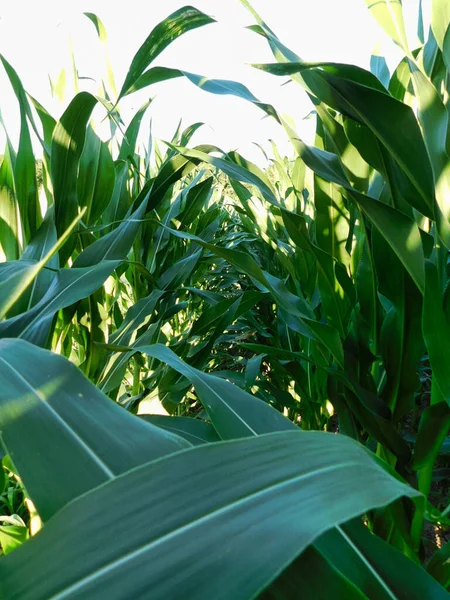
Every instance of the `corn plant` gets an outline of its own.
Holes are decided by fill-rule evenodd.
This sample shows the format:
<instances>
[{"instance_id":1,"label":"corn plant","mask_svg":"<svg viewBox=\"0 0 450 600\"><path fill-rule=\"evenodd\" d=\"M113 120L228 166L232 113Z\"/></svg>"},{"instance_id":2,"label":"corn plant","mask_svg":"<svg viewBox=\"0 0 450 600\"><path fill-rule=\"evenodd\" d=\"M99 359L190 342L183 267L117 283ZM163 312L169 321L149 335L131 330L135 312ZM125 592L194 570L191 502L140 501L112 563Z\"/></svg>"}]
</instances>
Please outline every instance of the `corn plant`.
<instances>
[{"instance_id":1,"label":"corn plant","mask_svg":"<svg viewBox=\"0 0 450 600\"><path fill-rule=\"evenodd\" d=\"M434 1L432 25L426 42L419 26L420 48L408 49L400 6L381 2L370 9L406 55L391 77L380 57L372 60L372 73L350 65L305 63L285 46L246 1L242 0L256 22L250 29L267 40L277 62L256 67L302 84L311 98L318 121L315 146L307 146L279 113L238 82L216 80L152 63L179 36L214 20L188 5L158 24L137 52L121 87L117 87L108 57L98 97L82 90L73 57L74 96L57 120L36 100L28 95L10 62L0 57L20 106L21 130L17 152L8 138L0 169L0 319L0 423L3 467L0 477L0 596L6 599L121 598L306 598L393 599L449 598L449 544L443 544L449 523L445 491L450 418L446 350L449 338L447 268L449 243L448 196L448 35L450 15L444 1ZM164 80L183 76L209 93L231 93L251 102L284 127L296 156L284 160L273 145L271 166L262 170L239 154L210 146L189 147L199 124L177 130L165 149L150 136L146 149L137 144L141 121L152 103L146 102L127 126L119 111L121 98ZM100 105L112 131L106 142L99 137L92 111ZM106 30L96 15L86 13L106 49ZM54 93L64 100L65 73L53 85ZM32 135L42 144L41 163L32 154ZM430 533L439 538L439 550L429 541Z\"/></svg>"}]
</instances>

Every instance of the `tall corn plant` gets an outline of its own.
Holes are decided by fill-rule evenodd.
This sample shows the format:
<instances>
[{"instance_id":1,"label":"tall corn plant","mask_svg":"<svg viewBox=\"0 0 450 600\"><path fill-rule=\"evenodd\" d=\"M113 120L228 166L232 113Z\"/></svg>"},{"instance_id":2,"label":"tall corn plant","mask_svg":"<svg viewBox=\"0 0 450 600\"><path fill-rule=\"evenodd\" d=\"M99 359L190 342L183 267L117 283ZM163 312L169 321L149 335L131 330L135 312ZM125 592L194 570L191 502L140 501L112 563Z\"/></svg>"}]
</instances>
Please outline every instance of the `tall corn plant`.
<instances>
[{"instance_id":1,"label":"tall corn plant","mask_svg":"<svg viewBox=\"0 0 450 600\"><path fill-rule=\"evenodd\" d=\"M293 69L303 83L311 72L318 87L310 90L320 115L317 148L307 148L288 130L299 157L288 169L276 156L277 182L235 152L217 158L217 147L186 148L196 127L177 133L166 154L140 156L135 143L146 103L123 133L118 104L123 96L163 79L184 76L212 93L235 92L283 122L273 107L260 102L243 86L152 65L153 60L179 35L213 20L191 7L184 7L156 26L135 56L117 98L110 65L102 99L80 91L57 122L36 100L28 97L11 65L2 59L21 107L22 141L17 154L9 140L1 168L3 278L0 287L0 380L0 417L5 468L22 491L33 515L44 523L39 532L15 515L3 517L1 526L0 595L6 598L221 598L288 597L403 598L448 597L445 549L432 560L429 575L420 565L418 549L423 518L431 513L423 497L444 429L439 419L445 398L434 391L432 407L423 413L412 462L398 424L409 408L409 377L420 356L419 343L398 335L398 322L411 338L418 333L403 297L420 298L419 308L433 301L432 315L446 323L445 303L438 302L446 258L438 243L447 228L428 196L408 211L409 191L417 185L375 130L367 152L357 146L365 123L330 102L334 96L320 78L327 68L306 66L294 59L266 70ZM35 162L30 149L30 126L43 144L43 198L39 206L33 184ZM331 66L332 75L386 95L375 77L350 67ZM90 124L90 115L99 100L108 112L114 139L104 144ZM156 393L172 416L135 415L141 399ZM389 338L410 355L398 373L386 359ZM256 30L267 37L278 59L287 51L260 19ZM306 430L327 428L332 410L338 412L341 435ZM395 281L382 277L383 255L397 268ZM442 375L424 335L434 374L440 387ZM107 36L97 16L88 14L104 44ZM215 169L231 177L224 208L224 186ZM381 171L371 162L374 151L390 169ZM413 131L412 144L422 137L412 114ZM425 269L420 247L430 261ZM211 174L197 170L202 161Z\"/></svg>"}]
</instances>

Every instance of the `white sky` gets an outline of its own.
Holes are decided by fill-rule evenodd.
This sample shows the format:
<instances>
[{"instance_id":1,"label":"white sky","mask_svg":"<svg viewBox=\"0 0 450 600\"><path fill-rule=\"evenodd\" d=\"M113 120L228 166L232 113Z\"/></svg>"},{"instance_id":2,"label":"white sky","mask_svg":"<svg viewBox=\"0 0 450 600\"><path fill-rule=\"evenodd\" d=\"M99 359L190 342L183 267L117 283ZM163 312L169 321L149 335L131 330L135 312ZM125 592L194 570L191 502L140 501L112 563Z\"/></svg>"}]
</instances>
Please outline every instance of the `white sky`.
<instances>
[{"instance_id":1,"label":"white sky","mask_svg":"<svg viewBox=\"0 0 450 600\"><path fill-rule=\"evenodd\" d=\"M175 10L188 3L216 18L218 22L185 34L163 53L154 64L178 68L213 78L233 79L244 83L260 100L271 103L281 112L294 118L301 135L307 136L312 127L302 121L311 108L300 87L293 83L282 87L282 80L251 68L248 63L275 62L264 39L244 28L255 21L237 0L168 0L164 1L128 0L119 3L112 0L19 0L8 2L0 1L0 52L16 69L27 91L39 100L56 119L64 109L51 96L48 75L55 79L63 65L70 70L69 35L72 39L79 74L100 81L104 73L104 59L94 26L82 13L93 12L102 20L108 33L110 57L119 89L133 56L155 25ZM247 157L260 162L261 154L251 142L258 142L269 150L268 138L274 139L283 153L290 153L284 133L272 119L262 119L263 113L253 105L229 96L215 96L200 90L188 81L178 79L151 87L121 101L122 114L127 124L135 111L148 97L155 97L142 128L142 140L148 139L148 119L152 116L154 136L161 139L170 139L181 117L185 126L201 120L208 125L196 133L190 145L209 142L226 150L237 149ZM353 63L369 69L370 56L376 43L382 40L382 49L392 69L399 59L399 54L372 18L363 0L253 0L254 7L285 44L306 60L323 60ZM5 74L0 66L0 107L10 135L17 147L18 125L18 107ZM414 43L418 0L403 0L405 16ZM5 139L0 127L0 154L3 150ZM96 86L88 83L85 88L96 94ZM69 88L66 105L73 95Z\"/></svg>"}]
</instances>

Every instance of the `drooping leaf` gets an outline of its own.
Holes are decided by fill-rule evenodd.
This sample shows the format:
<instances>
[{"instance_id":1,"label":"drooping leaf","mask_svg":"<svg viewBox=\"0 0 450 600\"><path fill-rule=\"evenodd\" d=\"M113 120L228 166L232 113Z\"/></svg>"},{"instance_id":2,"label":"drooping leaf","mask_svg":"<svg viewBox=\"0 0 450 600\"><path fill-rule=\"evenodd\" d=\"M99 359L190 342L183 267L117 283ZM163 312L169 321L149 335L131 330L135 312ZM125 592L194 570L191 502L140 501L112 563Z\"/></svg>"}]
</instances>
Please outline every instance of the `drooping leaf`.
<instances>
[{"instance_id":1,"label":"drooping leaf","mask_svg":"<svg viewBox=\"0 0 450 600\"><path fill-rule=\"evenodd\" d=\"M119 94L119 99L128 93L130 89L158 55L175 40L182 35L187 32L194 29L215 22L212 18L191 6L186 6L171 14L154 28L136 54L133 59Z\"/></svg>"},{"instance_id":2,"label":"drooping leaf","mask_svg":"<svg viewBox=\"0 0 450 600\"><path fill-rule=\"evenodd\" d=\"M6 339L0 341L0 424L3 442L41 517L46 520L68 502L90 489L140 464L189 446L185 440L136 418L103 395L75 366L65 359L21 340Z\"/></svg>"}]
</instances>

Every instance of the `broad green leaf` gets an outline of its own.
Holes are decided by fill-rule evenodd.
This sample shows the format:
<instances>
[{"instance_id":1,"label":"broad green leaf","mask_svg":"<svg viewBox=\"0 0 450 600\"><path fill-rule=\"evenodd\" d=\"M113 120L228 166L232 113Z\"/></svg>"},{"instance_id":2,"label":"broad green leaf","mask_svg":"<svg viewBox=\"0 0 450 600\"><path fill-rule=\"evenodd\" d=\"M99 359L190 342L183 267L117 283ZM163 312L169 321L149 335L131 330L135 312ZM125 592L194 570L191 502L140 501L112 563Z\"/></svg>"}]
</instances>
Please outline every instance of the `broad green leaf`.
<instances>
[{"instance_id":1,"label":"broad green leaf","mask_svg":"<svg viewBox=\"0 0 450 600\"><path fill-rule=\"evenodd\" d=\"M72 364L64 358L38 348L22 340L5 339L0 341L0 427L2 431L2 440L18 471L41 517L46 520L68 502L90 489L138 465L189 446L186 441L138 419L111 401L101 392Z\"/></svg>"},{"instance_id":2,"label":"broad green leaf","mask_svg":"<svg viewBox=\"0 0 450 600\"><path fill-rule=\"evenodd\" d=\"M191 6L186 6L174 12L154 28L133 58L126 77L119 94L119 99L126 94L157 56L176 39L185 33L196 28L215 22L212 18Z\"/></svg>"},{"instance_id":3,"label":"broad green leaf","mask_svg":"<svg viewBox=\"0 0 450 600\"><path fill-rule=\"evenodd\" d=\"M182 77L183 73L179 69L155 66L150 68L137 78L133 84L128 88L127 92L124 92L124 96L154 84L176 78Z\"/></svg>"},{"instance_id":4,"label":"broad green leaf","mask_svg":"<svg viewBox=\"0 0 450 600\"><path fill-rule=\"evenodd\" d=\"M299 554L323 532L372 508L385 505L402 495L415 496L416 492L391 477L357 444L348 438L317 432L282 432L243 440L205 445L155 461L129 472L75 500L53 517L40 534L0 562L0 589L3 596L37 600L48 598L100 598L108 588L110 598L135 597L145 589L151 589L152 597L227 598L247 600L263 589ZM219 562L213 549L218 544L228 549ZM53 567L44 579L41 574L50 560ZM95 553L87 553L93 539L97 540ZM150 523L150 527L141 527L142 522ZM113 504L115 511L104 510ZM26 565L28 577L22 577Z\"/></svg>"}]
</instances>

